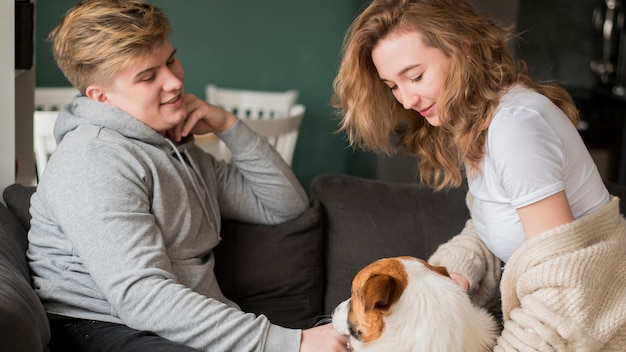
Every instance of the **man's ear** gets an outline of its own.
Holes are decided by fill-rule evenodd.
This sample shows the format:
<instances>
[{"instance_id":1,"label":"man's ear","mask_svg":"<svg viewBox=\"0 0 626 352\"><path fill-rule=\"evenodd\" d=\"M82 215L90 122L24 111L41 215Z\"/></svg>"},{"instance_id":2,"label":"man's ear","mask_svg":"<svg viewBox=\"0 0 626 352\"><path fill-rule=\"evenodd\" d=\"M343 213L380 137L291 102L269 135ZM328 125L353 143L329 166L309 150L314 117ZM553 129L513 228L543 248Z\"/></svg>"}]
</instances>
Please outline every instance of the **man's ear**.
<instances>
[{"instance_id":1,"label":"man's ear","mask_svg":"<svg viewBox=\"0 0 626 352\"><path fill-rule=\"evenodd\" d=\"M96 85L92 85L87 87L85 93L86 96L91 99L100 102L106 102L107 100L107 96L106 96L104 88L101 86Z\"/></svg>"}]
</instances>

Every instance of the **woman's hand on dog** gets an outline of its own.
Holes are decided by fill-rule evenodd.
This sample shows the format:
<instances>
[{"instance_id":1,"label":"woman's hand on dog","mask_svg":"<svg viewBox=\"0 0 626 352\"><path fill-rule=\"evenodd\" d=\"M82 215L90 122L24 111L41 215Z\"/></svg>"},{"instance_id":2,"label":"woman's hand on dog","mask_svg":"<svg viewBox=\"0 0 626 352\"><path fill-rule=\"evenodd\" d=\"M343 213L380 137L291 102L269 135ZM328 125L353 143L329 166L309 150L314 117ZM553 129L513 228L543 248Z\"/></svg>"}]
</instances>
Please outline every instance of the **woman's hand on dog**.
<instances>
[{"instance_id":1,"label":"woman's hand on dog","mask_svg":"<svg viewBox=\"0 0 626 352\"><path fill-rule=\"evenodd\" d=\"M302 338L300 352L345 352L349 351L348 346L348 339L346 336L342 336L338 334L331 324L322 325L302 331Z\"/></svg>"},{"instance_id":2,"label":"woman's hand on dog","mask_svg":"<svg viewBox=\"0 0 626 352\"><path fill-rule=\"evenodd\" d=\"M451 278L466 292L468 292L469 288L469 282L463 275L456 273L449 273L450 277Z\"/></svg>"}]
</instances>

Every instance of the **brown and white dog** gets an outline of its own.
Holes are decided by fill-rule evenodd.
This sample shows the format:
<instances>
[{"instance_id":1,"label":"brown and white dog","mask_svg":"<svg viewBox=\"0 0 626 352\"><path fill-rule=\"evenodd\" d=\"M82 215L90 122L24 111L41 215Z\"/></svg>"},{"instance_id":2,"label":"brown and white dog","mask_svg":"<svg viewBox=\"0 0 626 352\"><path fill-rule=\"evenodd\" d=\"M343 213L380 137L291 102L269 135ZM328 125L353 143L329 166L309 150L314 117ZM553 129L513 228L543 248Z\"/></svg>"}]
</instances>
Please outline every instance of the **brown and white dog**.
<instances>
[{"instance_id":1,"label":"brown and white dog","mask_svg":"<svg viewBox=\"0 0 626 352\"><path fill-rule=\"evenodd\" d=\"M437 351L472 352L492 350L497 334L496 324L492 316L483 309L473 305L468 296L449 276L447 270L443 267L432 266L420 259L409 257L398 257L378 260L362 269L355 277L352 283L352 297L341 303L335 310L332 317L333 326L339 333L350 337L350 344L354 351L382 352Z\"/></svg>"}]
</instances>

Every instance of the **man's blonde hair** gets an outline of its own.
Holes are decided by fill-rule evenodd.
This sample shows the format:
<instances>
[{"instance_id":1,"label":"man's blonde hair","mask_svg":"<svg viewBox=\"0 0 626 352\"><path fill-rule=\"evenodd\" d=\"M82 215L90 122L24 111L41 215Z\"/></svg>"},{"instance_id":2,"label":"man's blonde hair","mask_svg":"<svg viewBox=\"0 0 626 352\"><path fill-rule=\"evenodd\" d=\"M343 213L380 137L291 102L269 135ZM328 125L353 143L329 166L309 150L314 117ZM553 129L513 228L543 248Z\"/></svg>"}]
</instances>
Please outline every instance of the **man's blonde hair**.
<instances>
[{"instance_id":1,"label":"man's blonde hair","mask_svg":"<svg viewBox=\"0 0 626 352\"><path fill-rule=\"evenodd\" d=\"M83 0L69 10L48 36L48 40L52 42L52 51L57 64L71 84L84 94L87 87L93 84L108 84L130 63L146 55L158 44L167 38L171 31L171 25L162 11L158 8L139 0Z\"/></svg>"}]
</instances>

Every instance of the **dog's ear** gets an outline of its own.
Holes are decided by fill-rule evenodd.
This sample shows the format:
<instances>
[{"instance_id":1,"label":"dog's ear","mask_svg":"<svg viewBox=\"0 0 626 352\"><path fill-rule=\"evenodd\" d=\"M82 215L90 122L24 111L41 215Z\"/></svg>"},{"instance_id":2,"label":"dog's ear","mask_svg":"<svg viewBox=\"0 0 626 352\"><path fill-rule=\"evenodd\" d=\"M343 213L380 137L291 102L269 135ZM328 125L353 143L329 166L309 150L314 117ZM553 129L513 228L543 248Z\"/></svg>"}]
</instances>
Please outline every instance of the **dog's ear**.
<instances>
[{"instance_id":1,"label":"dog's ear","mask_svg":"<svg viewBox=\"0 0 626 352\"><path fill-rule=\"evenodd\" d=\"M444 276L449 277L450 277L449 272L448 272L446 267L440 266L435 266L429 265L430 268L437 273Z\"/></svg>"},{"instance_id":2,"label":"dog's ear","mask_svg":"<svg viewBox=\"0 0 626 352\"><path fill-rule=\"evenodd\" d=\"M373 309L386 310L399 299L406 284L404 284L392 276L385 274L376 274L368 278L362 288L361 294L361 298L365 312L367 312Z\"/></svg>"}]
</instances>

